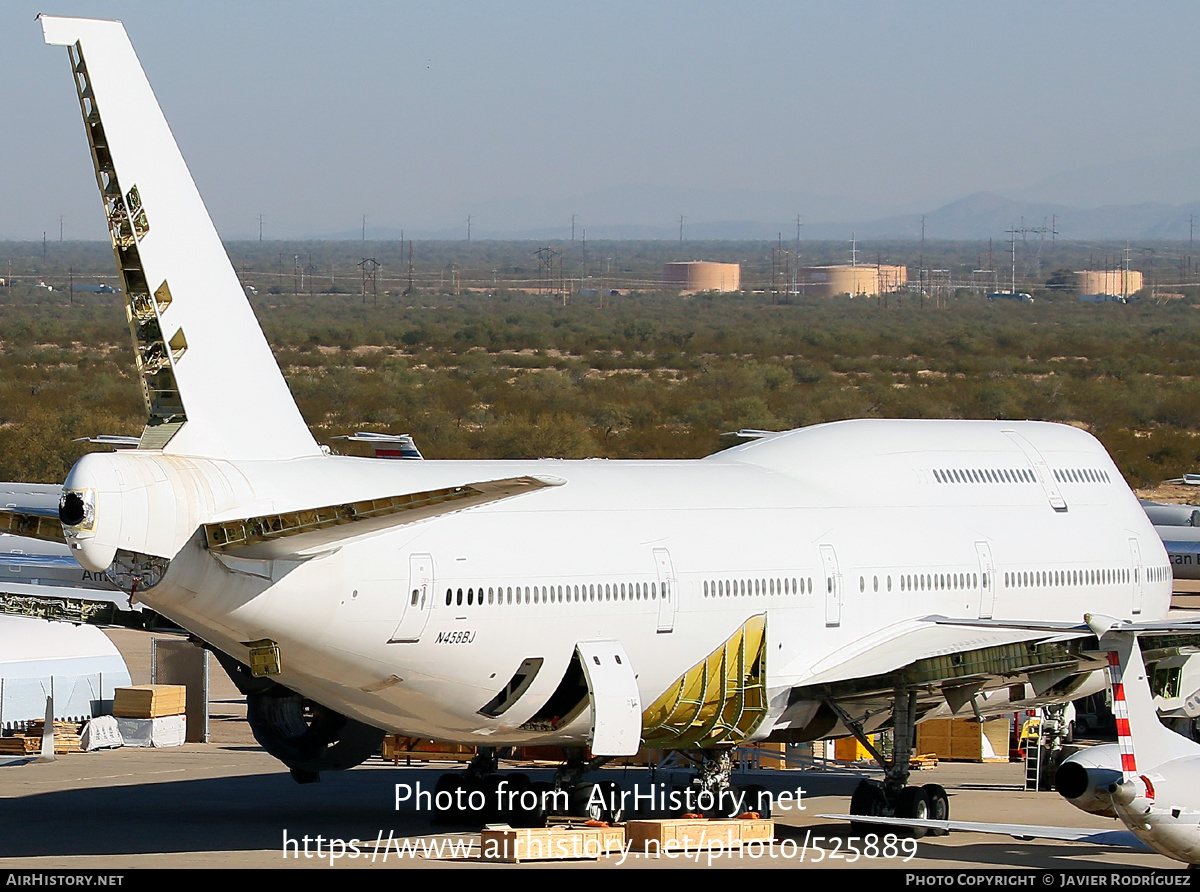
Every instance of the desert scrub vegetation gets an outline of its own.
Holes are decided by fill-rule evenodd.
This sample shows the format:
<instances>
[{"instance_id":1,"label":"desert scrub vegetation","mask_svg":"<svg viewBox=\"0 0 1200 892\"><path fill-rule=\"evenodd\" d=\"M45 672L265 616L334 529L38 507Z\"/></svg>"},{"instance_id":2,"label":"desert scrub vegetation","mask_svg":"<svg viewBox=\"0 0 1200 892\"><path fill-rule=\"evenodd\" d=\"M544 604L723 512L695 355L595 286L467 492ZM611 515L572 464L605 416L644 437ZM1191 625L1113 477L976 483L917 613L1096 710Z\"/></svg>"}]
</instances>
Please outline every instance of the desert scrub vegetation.
<instances>
[{"instance_id":1,"label":"desert scrub vegetation","mask_svg":"<svg viewBox=\"0 0 1200 892\"><path fill-rule=\"evenodd\" d=\"M359 430L411 432L427 458L604 457L698 457L733 443L721 434L744 427L781 429L852 417L1037 419L1080 424L1103 440L1131 484L1150 483L1200 467L1200 312L1183 300L1171 305L1080 305L1069 299L1022 304L958 297L940 310L911 301L884 309L876 300L780 298L760 293L684 297L647 291L610 296L606 307L579 295L567 306L547 295L500 288L451 294L419 290L366 305L358 294L258 295L251 300L304 416L320 441L349 450L336 436ZM143 416L120 295L77 295L69 304L60 293L19 286L0 294L0 479L58 482L88 445L71 442L79 436L140 433Z\"/></svg>"}]
</instances>

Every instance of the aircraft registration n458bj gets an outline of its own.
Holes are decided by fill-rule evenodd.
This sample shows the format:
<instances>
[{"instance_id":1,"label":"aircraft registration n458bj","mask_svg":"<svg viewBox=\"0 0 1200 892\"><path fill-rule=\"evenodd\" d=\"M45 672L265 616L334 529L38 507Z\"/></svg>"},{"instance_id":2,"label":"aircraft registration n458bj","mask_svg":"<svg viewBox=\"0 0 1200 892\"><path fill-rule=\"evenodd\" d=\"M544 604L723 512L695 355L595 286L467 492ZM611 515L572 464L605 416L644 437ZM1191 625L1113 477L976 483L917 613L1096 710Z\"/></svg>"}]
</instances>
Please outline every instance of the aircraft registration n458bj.
<instances>
[{"instance_id":1,"label":"aircraft registration n458bj","mask_svg":"<svg viewBox=\"0 0 1200 892\"><path fill-rule=\"evenodd\" d=\"M123 288L148 419L137 449L86 455L70 470L56 518L10 508L10 529L64 540L86 569L99 571L214 649L246 690L257 738L301 780L357 763L375 750L384 731L481 746L462 784L491 782L497 747L545 743L571 747L558 782L579 789L584 768L644 746L699 752L708 788L727 783L728 751L745 740L801 741L895 726L897 743L883 783L867 783L857 800L864 813L946 814L944 790L906 786L914 723L934 709L969 713L1063 699L1094 689L1104 663L1074 639L1025 630L951 627L926 617L1069 620L1089 611L1156 619L1168 610L1171 574L1161 542L1103 447L1083 430L1035 422L872 420L838 422L771 435L697 461L390 461L330 455L315 442L292 399L120 22L41 17L45 40L67 48Z\"/></svg>"}]
</instances>

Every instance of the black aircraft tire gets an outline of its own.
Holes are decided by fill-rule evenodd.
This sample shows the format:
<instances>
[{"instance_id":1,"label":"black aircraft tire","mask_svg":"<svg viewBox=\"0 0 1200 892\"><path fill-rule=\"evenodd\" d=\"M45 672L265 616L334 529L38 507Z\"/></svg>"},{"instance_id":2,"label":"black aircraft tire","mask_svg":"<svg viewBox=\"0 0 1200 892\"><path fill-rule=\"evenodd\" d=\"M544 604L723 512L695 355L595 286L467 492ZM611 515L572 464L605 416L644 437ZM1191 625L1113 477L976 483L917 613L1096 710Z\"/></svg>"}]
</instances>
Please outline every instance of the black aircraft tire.
<instances>
[{"instance_id":1,"label":"black aircraft tire","mask_svg":"<svg viewBox=\"0 0 1200 892\"><path fill-rule=\"evenodd\" d=\"M904 787L899 796L896 809L898 817L925 820L930 819L930 800L924 788L914 786ZM912 827L910 831L913 838L918 839L923 838L928 832L928 828Z\"/></svg>"},{"instance_id":2,"label":"black aircraft tire","mask_svg":"<svg viewBox=\"0 0 1200 892\"><path fill-rule=\"evenodd\" d=\"M607 810L595 793L600 785L593 783L584 782L575 787L570 793L570 799L569 812L571 816L591 821L603 821ZM600 789L601 797L604 791Z\"/></svg>"},{"instance_id":3,"label":"black aircraft tire","mask_svg":"<svg viewBox=\"0 0 1200 892\"><path fill-rule=\"evenodd\" d=\"M949 820L949 805L948 796L944 787L938 784L925 784L923 789L929 802L929 818L935 820ZM930 830L929 835L934 836L943 836L949 833L945 830Z\"/></svg>"},{"instance_id":4,"label":"black aircraft tire","mask_svg":"<svg viewBox=\"0 0 1200 892\"><path fill-rule=\"evenodd\" d=\"M613 825L624 823L626 819L626 804L622 789L615 781L607 781L597 785L602 789L604 800L604 820Z\"/></svg>"},{"instance_id":5,"label":"black aircraft tire","mask_svg":"<svg viewBox=\"0 0 1200 892\"><path fill-rule=\"evenodd\" d=\"M889 816L886 797L882 788L879 784L871 781L863 780L853 792L850 807L850 814L865 818ZM879 833L885 829L881 825L871 824L866 820L860 821L852 820L850 825L852 834L863 835L870 833Z\"/></svg>"},{"instance_id":6,"label":"black aircraft tire","mask_svg":"<svg viewBox=\"0 0 1200 892\"><path fill-rule=\"evenodd\" d=\"M758 812L763 819L770 819L772 815L772 798L767 792L764 786L757 784L751 784L742 788L743 800L743 808L747 811Z\"/></svg>"},{"instance_id":7,"label":"black aircraft tire","mask_svg":"<svg viewBox=\"0 0 1200 892\"><path fill-rule=\"evenodd\" d=\"M503 817L515 827L528 828L535 826L536 817L534 813L536 809L531 806L531 796L527 795L532 789L532 783L527 774L517 772L508 774L505 778L508 782L504 792L504 800L505 808L502 813Z\"/></svg>"},{"instance_id":8,"label":"black aircraft tire","mask_svg":"<svg viewBox=\"0 0 1200 892\"><path fill-rule=\"evenodd\" d=\"M531 811L529 818L531 827L542 827L546 826L548 815L554 811L555 800L553 796L554 787L551 783L543 781L536 781L531 784L531 790L536 794L537 803Z\"/></svg>"},{"instance_id":9,"label":"black aircraft tire","mask_svg":"<svg viewBox=\"0 0 1200 892\"><path fill-rule=\"evenodd\" d=\"M459 773L448 772L441 775L435 786L434 799L434 809L431 822L436 825L451 825L459 823L463 818L461 810L458 806L462 791L466 790L465 776ZM446 801L446 797L438 794L449 794L449 808L438 808L439 800Z\"/></svg>"}]
</instances>

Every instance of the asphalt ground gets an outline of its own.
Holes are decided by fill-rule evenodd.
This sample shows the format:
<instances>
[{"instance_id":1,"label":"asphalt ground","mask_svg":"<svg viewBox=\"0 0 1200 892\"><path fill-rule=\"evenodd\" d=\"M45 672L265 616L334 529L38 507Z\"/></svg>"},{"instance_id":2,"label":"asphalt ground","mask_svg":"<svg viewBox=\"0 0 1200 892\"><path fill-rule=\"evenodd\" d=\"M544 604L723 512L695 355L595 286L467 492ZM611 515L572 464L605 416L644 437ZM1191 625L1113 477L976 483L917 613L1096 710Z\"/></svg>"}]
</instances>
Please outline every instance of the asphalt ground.
<instances>
[{"instance_id":1,"label":"asphalt ground","mask_svg":"<svg viewBox=\"0 0 1200 892\"><path fill-rule=\"evenodd\" d=\"M397 803L397 788L432 790L441 772L461 768L448 762L396 767L378 757L350 771L326 774L320 784L297 785L279 763L256 747L245 721L245 703L214 663L212 682L212 742L159 749L130 748L62 756L52 762L14 761L0 765L0 869L299 868L308 870L415 868L487 869L604 868L861 868L986 870L1038 868L1059 870L1181 867L1176 862L1143 850L1050 841L1019 841L1003 836L956 832L944 837L871 844L851 832L847 824L816 817L823 813L848 813L850 795L866 771L763 771L735 778L738 783L761 783L776 795L787 793L802 806L776 810L775 846L733 853L610 855L596 861L534 862L511 866L479 862L479 820L449 827L431 827L429 811ZM1006 763L943 763L933 769L913 773L912 783L941 783L949 792L952 816L959 820L1121 829L1118 821L1082 814L1054 793L1022 790L1023 765ZM119 631L110 633L126 657L135 683L148 682L148 634ZM654 778L645 769L607 768L600 774L642 794L684 778L660 771ZM517 768L536 779L550 779L552 768L527 765Z\"/></svg>"}]
</instances>

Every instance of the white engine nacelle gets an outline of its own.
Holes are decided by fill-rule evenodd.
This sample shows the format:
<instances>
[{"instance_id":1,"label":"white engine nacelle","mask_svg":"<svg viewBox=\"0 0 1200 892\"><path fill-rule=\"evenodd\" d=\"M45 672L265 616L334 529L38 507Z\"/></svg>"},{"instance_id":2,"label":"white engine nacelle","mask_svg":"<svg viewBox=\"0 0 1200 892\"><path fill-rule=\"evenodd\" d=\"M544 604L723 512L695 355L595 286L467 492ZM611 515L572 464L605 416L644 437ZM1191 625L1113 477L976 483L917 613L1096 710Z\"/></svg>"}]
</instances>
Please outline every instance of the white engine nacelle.
<instances>
[{"instance_id":1,"label":"white engine nacelle","mask_svg":"<svg viewBox=\"0 0 1200 892\"><path fill-rule=\"evenodd\" d=\"M1120 746L1116 744L1107 744L1088 748L1071 756L1058 767L1054 781L1056 790L1074 806L1088 813L1117 818L1109 788L1122 781Z\"/></svg>"}]
</instances>

